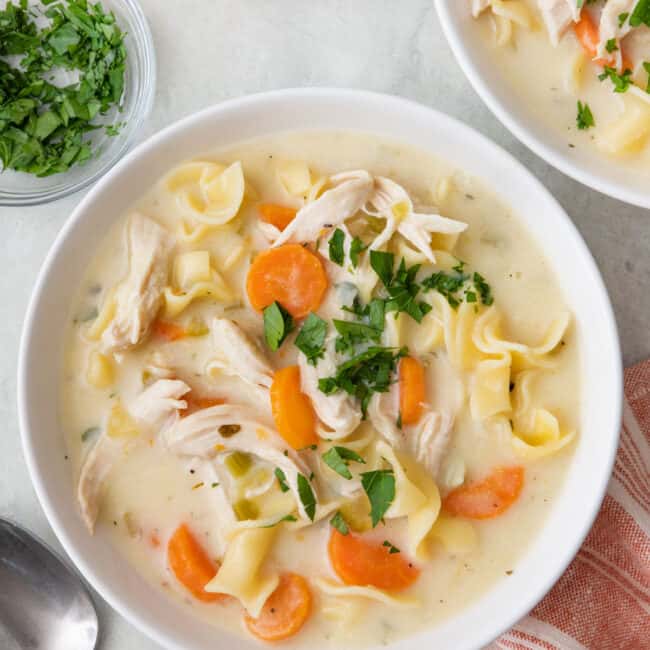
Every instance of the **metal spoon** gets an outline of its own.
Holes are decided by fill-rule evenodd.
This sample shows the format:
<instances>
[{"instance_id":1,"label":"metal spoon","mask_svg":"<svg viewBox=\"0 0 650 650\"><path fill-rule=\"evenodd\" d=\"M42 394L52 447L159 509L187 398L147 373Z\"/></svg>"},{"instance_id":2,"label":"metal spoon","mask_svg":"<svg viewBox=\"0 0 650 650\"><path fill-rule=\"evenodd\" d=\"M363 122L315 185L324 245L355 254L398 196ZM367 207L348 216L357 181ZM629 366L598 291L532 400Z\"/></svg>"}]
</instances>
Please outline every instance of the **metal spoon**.
<instances>
[{"instance_id":1,"label":"metal spoon","mask_svg":"<svg viewBox=\"0 0 650 650\"><path fill-rule=\"evenodd\" d=\"M88 592L80 579L56 553L28 531L9 521L0 518L0 647L4 650L92 650L95 646L98 634L97 616Z\"/></svg>"}]
</instances>

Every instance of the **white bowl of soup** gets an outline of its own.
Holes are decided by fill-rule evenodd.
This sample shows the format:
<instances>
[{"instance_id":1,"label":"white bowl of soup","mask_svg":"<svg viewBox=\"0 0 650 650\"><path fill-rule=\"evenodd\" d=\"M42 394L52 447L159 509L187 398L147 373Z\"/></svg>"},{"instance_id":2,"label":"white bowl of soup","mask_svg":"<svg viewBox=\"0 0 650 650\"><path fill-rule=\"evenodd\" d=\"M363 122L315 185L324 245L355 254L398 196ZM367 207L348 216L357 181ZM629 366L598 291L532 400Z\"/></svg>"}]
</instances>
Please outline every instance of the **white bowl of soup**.
<instances>
[{"instance_id":1,"label":"white bowl of soup","mask_svg":"<svg viewBox=\"0 0 650 650\"><path fill-rule=\"evenodd\" d=\"M515 136L547 162L571 177L603 193L641 207L650 208L650 83L650 28L641 12L647 3L637 0L610 0L606 3L582 3L571 0L436 0L435 5L449 43L461 67L477 92L492 111Z\"/></svg>"},{"instance_id":2,"label":"white bowl of soup","mask_svg":"<svg viewBox=\"0 0 650 650\"><path fill-rule=\"evenodd\" d=\"M599 508L615 455L621 409L621 364L614 316L595 262L568 217L538 181L507 153L449 116L401 99L356 90L285 90L226 102L189 117L157 134L121 162L79 203L43 266L28 312L20 355L19 402L25 453L34 485L52 527L79 570L114 608L166 648L253 648L271 640L288 647L480 648L521 618L545 595L576 553Z\"/></svg>"}]
</instances>

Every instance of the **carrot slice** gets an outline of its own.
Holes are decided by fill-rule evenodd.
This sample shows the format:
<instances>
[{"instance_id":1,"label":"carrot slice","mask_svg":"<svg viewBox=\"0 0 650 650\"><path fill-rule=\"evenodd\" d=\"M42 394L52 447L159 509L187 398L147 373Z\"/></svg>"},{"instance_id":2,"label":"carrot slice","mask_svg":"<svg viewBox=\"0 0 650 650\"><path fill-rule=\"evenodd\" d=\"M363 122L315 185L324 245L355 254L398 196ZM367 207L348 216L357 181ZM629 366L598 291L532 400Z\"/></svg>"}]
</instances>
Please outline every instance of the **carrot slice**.
<instances>
[{"instance_id":1,"label":"carrot slice","mask_svg":"<svg viewBox=\"0 0 650 650\"><path fill-rule=\"evenodd\" d=\"M301 449L319 442L316 432L316 417L310 400L301 390L300 370L298 366L288 366L275 372L270 391L270 396L273 416L279 432L288 444L295 449Z\"/></svg>"},{"instance_id":2,"label":"carrot slice","mask_svg":"<svg viewBox=\"0 0 650 650\"><path fill-rule=\"evenodd\" d=\"M168 542L168 560L170 568L180 583L188 589L194 597L203 602L215 602L229 598L225 594L209 593L204 590L205 585L213 579L219 569L219 565L212 562L189 529L186 524L181 524L176 530Z\"/></svg>"},{"instance_id":3,"label":"carrot slice","mask_svg":"<svg viewBox=\"0 0 650 650\"><path fill-rule=\"evenodd\" d=\"M390 553L390 548L381 544L368 542L361 537L350 533L343 535L337 529L332 529L328 549L331 564L337 574L343 582L349 585L373 586L379 589L396 592L408 588L419 577L420 571L400 553Z\"/></svg>"},{"instance_id":4,"label":"carrot slice","mask_svg":"<svg viewBox=\"0 0 650 650\"><path fill-rule=\"evenodd\" d=\"M183 417L196 411L225 403L225 399L220 397L204 396L195 395L193 390L182 398L187 402L187 408L182 413Z\"/></svg>"},{"instance_id":5,"label":"carrot slice","mask_svg":"<svg viewBox=\"0 0 650 650\"><path fill-rule=\"evenodd\" d=\"M328 285L327 277L322 263L318 256L299 244L288 244L263 251L255 258L248 272L246 287L250 302L254 309L260 311L277 300L296 319L305 318L311 311L315 311L321 303Z\"/></svg>"},{"instance_id":6,"label":"carrot slice","mask_svg":"<svg viewBox=\"0 0 650 650\"><path fill-rule=\"evenodd\" d=\"M172 322L159 320L155 320L152 326L153 332L160 337L165 339L168 341L175 341L183 338L187 336L185 329L181 326Z\"/></svg>"},{"instance_id":7,"label":"carrot slice","mask_svg":"<svg viewBox=\"0 0 650 650\"><path fill-rule=\"evenodd\" d=\"M425 393L426 389L424 368L420 362L412 357L403 357L399 364L399 388L401 423L407 425L417 424L422 414L426 397Z\"/></svg>"},{"instance_id":8,"label":"carrot slice","mask_svg":"<svg viewBox=\"0 0 650 650\"><path fill-rule=\"evenodd\" d=\"M616 64L616 58L612 56L611 58L607 59L600 58L596 59L598 44L600 40L598 24L597 26L588 11L582 11L580 19L577 23L574 23L573 27L575 34L588 56L598 65L602 67L608 66L613 68ZM631 68L628 61L624 57L623 62L624 69Z\"/></svg>"},{"instance_id":9,"label":"carrot slice","mask_svg":"<svg viewBox=\"0 0 650 650\"><path fill-rule=\"evenodd\" d=\"M490 475L483 479L454 489L443 499L443 509L450 514L475 519L487 519L495 517L506 511L518 498L523 487L524 479L524 468L520 466L496 468Z\"/></svg>"},{"instance_id":10,"label":"carrot slice","mask_svg":"<svg viewBox=\"0 0 650 650\"><path fill-rule=\"evenodd\" d=\"M312 601L312 595L305 578L297 574L289 573L281 576L278 586L265 603L257 619L245 614L245 622L250 632L260 639L267 641L279 641L295 635L305 623L311 611Z\"/></svg>"},{"instance_id":11,"label":"carrot slice","mask_svg":"<svg viewBox=\"0 0 650 650\"><path fill-rule=\"evenodd\" d=\"M284 230L295 217L297 212L295 208L274 204L266 203L268 204L260 204L257 208L262 221L273 225L280 230Z\"/></svg>"}]
</instances>

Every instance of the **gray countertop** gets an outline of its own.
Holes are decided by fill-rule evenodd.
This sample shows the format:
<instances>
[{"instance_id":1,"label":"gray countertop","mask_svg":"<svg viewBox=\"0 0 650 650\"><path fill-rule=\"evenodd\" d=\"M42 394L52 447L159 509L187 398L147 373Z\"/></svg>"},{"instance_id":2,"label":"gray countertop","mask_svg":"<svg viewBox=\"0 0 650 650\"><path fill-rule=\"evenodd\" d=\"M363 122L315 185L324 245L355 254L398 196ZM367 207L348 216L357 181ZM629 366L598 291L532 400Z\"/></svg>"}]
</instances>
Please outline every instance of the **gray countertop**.
<instances>
[{"instance_id":1,"label":"gray countertop","mask_svg":"<svg viewBox=\"0 0 650 650\"><path fill-rule=\"evenodd\" d=\"M158 54L158 84L154 110L142 138L196 110L228 98L271 89L311 85L360 88L401 95L446 112L470 124L516 156L545 184L572 217L595 257L610 292L618 322L626 366L650 356L650 213L601 195L565 177L529 151L500 125L469 86L446 44L430 0L373 0L304 2L297 0L185 0L181 2L141 0L151 26ZM60 549L32 489L21 450L16 409L16 371L18 343L26 307L38 270L53 240L82 194L55 203L31 208L0 208L0 258L4 264L0 284L3 308L0 321L0 418L5 427L0 440L0 515L15 518ZM101 650L149 649L158 647L111 610L97 595L102 632Z\"/></svg>"}]
</instances>

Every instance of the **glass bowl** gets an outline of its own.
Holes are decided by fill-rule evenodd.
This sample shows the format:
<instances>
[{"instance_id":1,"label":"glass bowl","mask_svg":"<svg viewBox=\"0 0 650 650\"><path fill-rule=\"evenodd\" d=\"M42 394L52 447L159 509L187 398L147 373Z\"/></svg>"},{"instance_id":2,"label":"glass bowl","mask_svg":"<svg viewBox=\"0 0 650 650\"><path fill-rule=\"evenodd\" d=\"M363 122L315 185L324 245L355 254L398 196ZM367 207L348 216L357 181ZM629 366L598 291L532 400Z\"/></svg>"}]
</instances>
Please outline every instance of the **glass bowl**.
<instances>
[{"instance_id":1,"label":"glass bowl","mask_svg":"<svg viewBox=\"0 0 650 650\"><path fill-rule=\"evenodd\" d=\"M103 129L98 129L89 136L94 146L94 155L82 165L72 167L65 172L42 178L38 178L28 173L5 170L0 173L0 206L24 206L46 203L69 195L82 189L95 182L119 160L135 142L142 131L142 126L152 109L156 80L155 52L151 33L143 11L136 0L100 0L105 10L114 12L118 24L125 34L124 43L127 51L124 90L122 110L115 113L111 121L125 122L118 135L109 137Z\"/></svg>"}]
</instances>

